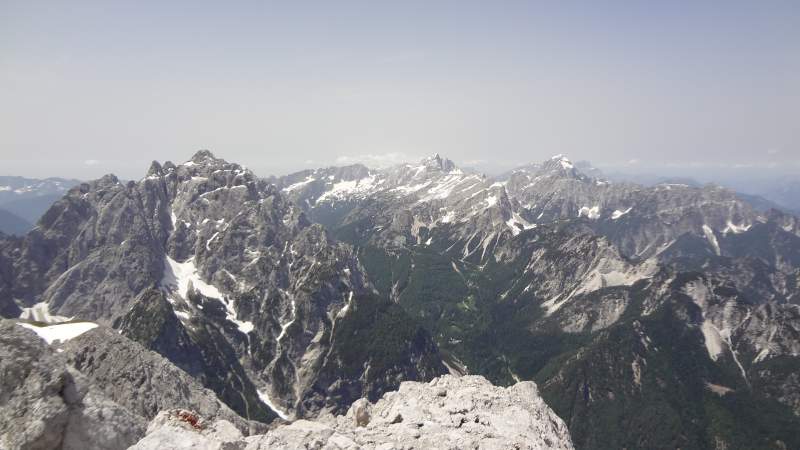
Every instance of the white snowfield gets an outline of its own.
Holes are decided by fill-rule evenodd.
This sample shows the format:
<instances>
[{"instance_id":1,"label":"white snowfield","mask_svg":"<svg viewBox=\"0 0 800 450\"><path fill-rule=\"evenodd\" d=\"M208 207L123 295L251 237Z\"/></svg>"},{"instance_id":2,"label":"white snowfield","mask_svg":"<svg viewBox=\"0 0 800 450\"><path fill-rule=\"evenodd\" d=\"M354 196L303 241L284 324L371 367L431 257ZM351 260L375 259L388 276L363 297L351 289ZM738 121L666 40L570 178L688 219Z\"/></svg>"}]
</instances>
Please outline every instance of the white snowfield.
<instances>
[{"instance_id":1,"label":"white snowfield","mask_svg":"<svg viewBox=\"0 0 800 450\"><path fill-rule=\"evenodd\" d=\"M45 302L41 302L27 308L23 308L20 318L33 321L49 323L57 323L69 321L72 318L50 314L48 304Z\"/></svg>"},{"instance_id":2,"label":"white snowfield","mask_svg":"<svg viewBox=\"0 0 800 450\"><path fill-rule=\"evenodd\" d=\"M18 325L33 331L49 344L57 342L63 343L99 326L92 322L80 322L66 323L44 326L37 326L32 324L19 322Z\"/></svg>"},{"instance_id":3,"label":"white snowfield","mask_svg":"<svg viewBox=\"0 0 800 450\"><path fill-rule=\"evenodd\" d=\"M196 267L193 257L184 262L178 262L168 256L165 256L164 272L161 284L163 288L187 300L190 285L206 297L220 299L226 308L226 318L237 326L242 333L246 334L254 329L252 322L238 320L236 311L232 303L221 293L217 287L204 281L200 276Z\"/></svg>"},{"instance_id":4,"label":"white snowfield","mask_svg":"<svg viewBox=\"0 0 800 450\"><path fill-rule=\"evenodd\" d=\"M292 416L288 413L282 410L276 405L273 402L267 392L260 390L256 390L260 400L265 404L282 419L286 421L292 421Z\"/></svg>"},{"instance_id":5,"label":"white snowfield","mask_svg":"<svg viewBox=\"0 0 800 450\"><path fill-rule=\"evenodd\" d=\"M616 220L625 215L629 213L632 209L632 207L630 207L623 211L621 210L615 210L612 214L611 218L612 220Z\"/></svg>"},{"instance_id":6,"label":"white snowfield","mask_svg":"<svg viewBox=\"0 0 800 450\"><path fill-rule=\"evenodd\" d=\"M594 220L600 218L600 205L596 205L592 207L585 206L581 207L578 213L578 217L584 216L590 219Z\"/></svg>"}]
</instances>

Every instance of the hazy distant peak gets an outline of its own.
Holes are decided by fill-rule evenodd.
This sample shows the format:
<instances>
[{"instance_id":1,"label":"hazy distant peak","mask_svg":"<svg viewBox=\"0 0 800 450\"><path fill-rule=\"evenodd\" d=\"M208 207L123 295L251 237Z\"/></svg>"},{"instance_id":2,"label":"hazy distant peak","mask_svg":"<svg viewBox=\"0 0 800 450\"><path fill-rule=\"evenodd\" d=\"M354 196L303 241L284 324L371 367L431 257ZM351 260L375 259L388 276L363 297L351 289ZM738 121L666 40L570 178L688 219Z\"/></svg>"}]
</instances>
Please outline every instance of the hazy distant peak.
<instances>
[{"instance_id":1,"label":"hazy distant peak","mask_svg":"<svg viewBox=\"0 0 800 450\"><path fill-rule=\"evenodd\" d=\"M538 165L542 171L549 172L554 172L574 175L578 173L574 165L571 160L562 154L558 154Z\"/></svg>"},{"instance_id":2,"label":"hazy distant peak","mask_svg":"<svg viewBox=\"0 0 800 450\"><path fill-rule=\"evenodd\" d=\"M161 164L157 161L153 160L155 161L152 161L150 166L146 174L146 176L161 176L163 173L163 168Z\"/></svg>"},{"instance_id":3,"label":"hazy distant peak","mask_svg":"<svg viewBox=\"0 0 800 450\"><path fill-rule=\"evenodd\" d=\"M454 162L446 158L442 158L438 152L431 156L424 159L419 163L429 168L436 169L440 170L444 172L449 172L454 170L457 168Z\"/></svg>"},{"instance_id":4,"label":"hazy distant peak","mask_svg":"<svg viewBox=\"0 0 800 450\"><path fill-rule=\"evenodd\" d=\"M585 160L573 162L575 169L588 176L595 179L606 179L605 174L599 169L591 164L591 162Z\"/></svg>"},{"instance_id":5,"label":"hazy distant peak","mask_svg":"<svg viewBox=\"0 0 800 450\"><path fill-rule=\"evenodd\" d=\"M551 161L555 161L561 164L565 169L574 167L571 161L571 160L562 154L558 154L551 157Z\"/></svg>"},{"instance_id":6,"label":"hazy distant peak","mask_svg":"<svg viewBox=\"0 0 800 450\"><path fill-rule=\"evenodd\" d=\"M222 161L215 157L213 153L209 150L205 149L201 149L196 152L189 161L196 163L204 163L210 161Z\"/></svg>"},{"instance_id":7,"label":"hazy distant peak","mask_svg":"<svg viewBox=\"0 0 800 450\"><path fill-rule=\"evenodd\" d=\"M181 164L182 167L187 168L192 175L197 176L207 176L218 171L233 171L237 173L247 173L252 175L250 171L238 164L229 162L222 158L217 157L209 150L203 149L196 152L191 159ZM165 163L164 168L165 172L168 163Z\"/></svg>"}]
</instances>

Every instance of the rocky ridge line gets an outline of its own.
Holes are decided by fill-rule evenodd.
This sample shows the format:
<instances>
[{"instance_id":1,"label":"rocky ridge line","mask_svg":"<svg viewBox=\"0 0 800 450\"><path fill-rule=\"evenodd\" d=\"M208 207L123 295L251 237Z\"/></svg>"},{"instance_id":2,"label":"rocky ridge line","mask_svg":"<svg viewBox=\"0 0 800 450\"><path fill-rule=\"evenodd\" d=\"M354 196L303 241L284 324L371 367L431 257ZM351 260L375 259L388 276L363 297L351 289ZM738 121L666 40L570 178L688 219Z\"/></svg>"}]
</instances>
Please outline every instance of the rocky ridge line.
<instances>
[{"instance_id":1,"label":"rocky ridge line","mask_svg":"<svg viewBox=\"0 0 800 450\"><path fill-rule=\"evenodd\" d=\"M373 405L364 398L353 403L345 416L322 416L316 421L300 420L288 425L278 427L264 434L245 438L225 420L207 421L191 412L183 410L162 411L149 425L146 437L129 449L135 450L160 449L175 442L182 442L183 448L264 450L269 449L378 449L382 450L422 448L457 449L473 448L492 449L573 449L567 426L542 400L534 383L527 380L507 388L493 386L481 376L456 377L446 374L427 383L403 382L398 391L387 393Z\"/></svg>"}]
</instances>

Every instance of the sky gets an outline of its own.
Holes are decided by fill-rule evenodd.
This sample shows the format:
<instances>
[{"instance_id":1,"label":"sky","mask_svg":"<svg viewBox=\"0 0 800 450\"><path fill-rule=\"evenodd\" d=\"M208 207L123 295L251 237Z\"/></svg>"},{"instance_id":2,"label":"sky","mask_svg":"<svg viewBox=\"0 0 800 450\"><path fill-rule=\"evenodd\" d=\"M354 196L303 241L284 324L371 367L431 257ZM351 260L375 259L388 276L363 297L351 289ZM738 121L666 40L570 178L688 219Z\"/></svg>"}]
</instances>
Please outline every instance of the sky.
<instances>
[{"instance_id":1,"label":"sky","mask_svg":"<svg viewBox=\"0 0 800 450\"><path fill-rule=\"evenodd\" d=\"M800 172L800 1L615 2L421 1L217 2L0 0L0 175L59 176L89 179L111 172L129 180L141 177L152 160L186 161L197 149L210 148L217 156L246 165L260 175L281 174L304 168L360 162L375 166L415 160L438 151L463 166L494 172L563 153L575 160L588 160L608 171L733 171Z\"/></svg>"}]
</instances>

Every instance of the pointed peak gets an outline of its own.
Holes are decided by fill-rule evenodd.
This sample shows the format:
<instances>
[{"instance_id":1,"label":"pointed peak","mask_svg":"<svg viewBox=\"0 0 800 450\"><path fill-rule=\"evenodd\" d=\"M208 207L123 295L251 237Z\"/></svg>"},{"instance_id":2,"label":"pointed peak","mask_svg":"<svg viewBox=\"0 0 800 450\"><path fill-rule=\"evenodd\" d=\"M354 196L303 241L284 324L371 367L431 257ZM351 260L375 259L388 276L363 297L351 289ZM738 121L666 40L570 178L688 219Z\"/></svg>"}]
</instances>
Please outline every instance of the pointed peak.
<instances>
[{"instance_id":1,"label":"pointed peak","mask_svg":"<svg viewBox=\"0 0 800 450\"><path fill-rule=\"evenodd\" d=\"M146 176L160 176L163 174L162 170L162 166L156 161L152 161L152 162L147 172Z\"/></svg>"},{"instance_id":2,"label":"pointed peak","mask_svg":"<svg viewBox=\"0 0 800 450\"><path fill-rule=\"evenodd\" d=\"M562 154L558 154L551 157L550 160L545 162L542 166L551 169L556 169L560 167L561 169L569 171L574 169L574 165L569 158Z\"/></svg>"},{"instance_id":3,"label":"pointed peak","mask_svg":"<svg viewBox=\"0 0 800 450\"><path fill-rule=\"evenodd\" d=\"M440 154L437 152L433 154L433 155L422 160L421 163L429 168L436 169L446 172L452 171L456 169L456 165L450 160L446 158L442 158Z\"/></svg>"},{"instance_id":4,"label":"pointed peak","mask_svg":"<svg viewBox=\"0 0 800 450\"><path fill-rule=\"evenodd\" d=\"M119 179L113 174L107 174L103 176L96 182L100 185L105 186L119 184Z\"/></svg>"},{"instance_id":5,"label":"pointed peak","mask_svg":"<svg viewBox=\"0 0 800 450\"><path fill-rule=\"evenodd\" d=\"M426 164L428 163L435 162L437 163L443 160L441 156L437 151L430 156L423 158L421 162Z\"/></svg>"},{"instance_id":6,"label":"pointed peak","mask_svg":"<svg viewBox=\"0 0 800 450\"><path fill-rule=\"evenodd\" d=\"M205 149L201 149L194 154L190 160L195 163L201 163L207 160L215 160L217 159L210 150Z\"/></svg>"},{"instance_id":7,"label":"pointed peak","mask_svg":"<svg viewBox=\"0 0 800 450\"><path fill-rule=\"evenodd\" d=\"M230 164L222 158L218 158L209 150L205 149L201 149L194 154L191 159L181 164L180 166L185 167L206 168L204 169L220 168L224 166L239 166L235 164Z\"/></svg>"}]
</instances>

